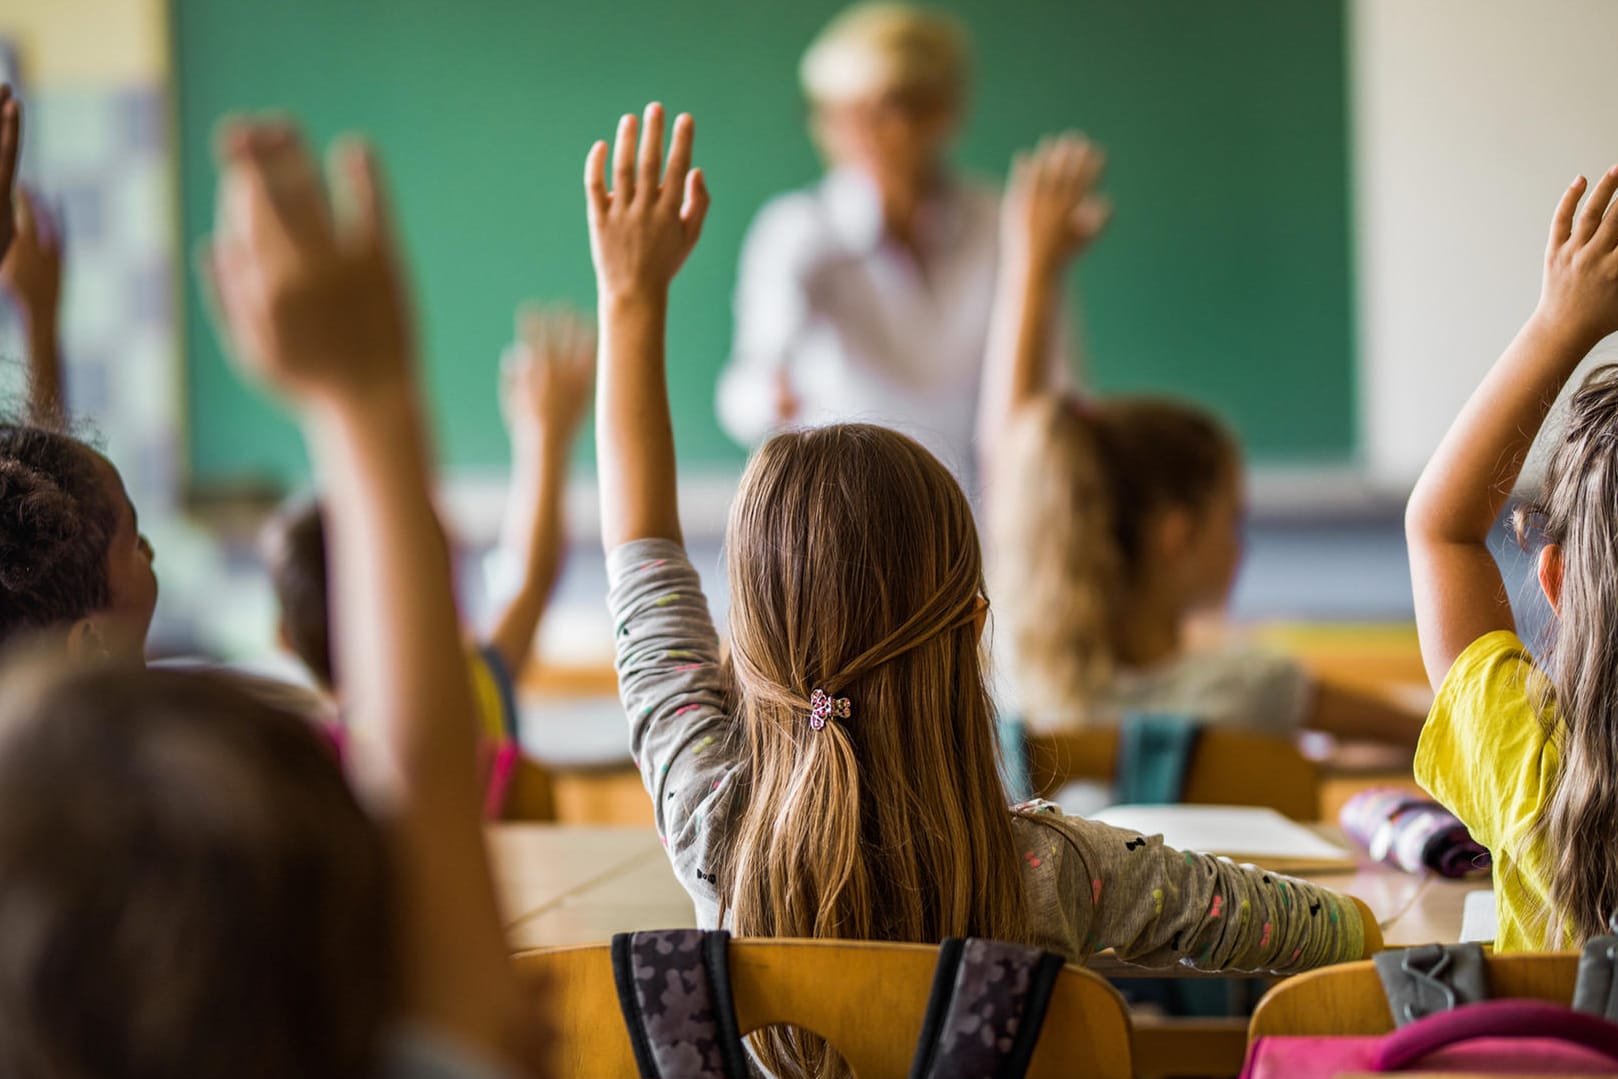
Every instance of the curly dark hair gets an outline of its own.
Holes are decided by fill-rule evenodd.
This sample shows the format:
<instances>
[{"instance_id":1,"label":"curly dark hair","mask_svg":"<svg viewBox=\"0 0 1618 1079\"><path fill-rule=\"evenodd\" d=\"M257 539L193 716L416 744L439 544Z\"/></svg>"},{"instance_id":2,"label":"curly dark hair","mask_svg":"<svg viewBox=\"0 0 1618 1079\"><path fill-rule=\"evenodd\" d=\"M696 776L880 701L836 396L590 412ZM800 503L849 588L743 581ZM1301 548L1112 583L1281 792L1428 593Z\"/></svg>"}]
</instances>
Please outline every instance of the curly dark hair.
<instances>
[{"instance_id":1,"label":"curly dark hair","mask_svg":"<svg viewBox=\"0 0 1618 1079\"><path fill-rule=\"evenodd\" d=\"M94 451L81 440L60 430L27 423L0 422L0 647L20 636L79 619L106 606L111 598L106 555L117 526L117 510L101 478Z\"/></svg>"}]
</instances>

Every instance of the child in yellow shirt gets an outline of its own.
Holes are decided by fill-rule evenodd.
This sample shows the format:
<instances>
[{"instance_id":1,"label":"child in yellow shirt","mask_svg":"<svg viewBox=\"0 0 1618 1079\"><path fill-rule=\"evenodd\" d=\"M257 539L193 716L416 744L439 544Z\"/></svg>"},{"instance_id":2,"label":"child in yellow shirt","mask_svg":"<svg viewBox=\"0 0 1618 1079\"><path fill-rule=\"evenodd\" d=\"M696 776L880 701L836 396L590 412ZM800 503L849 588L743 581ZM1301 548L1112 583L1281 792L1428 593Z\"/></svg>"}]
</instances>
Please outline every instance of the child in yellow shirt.
<instances>
[{"instance_id":1,"label":"child in yellow shirt","mask_svg":"<svg viewBox=\"0 0 1618 1079\"><path fill-rule=\"evenodd\" d=\"M1424 471L1407 507L1406 527L1422 657L1438 695L1419 742L1416 779L1454 812L1493 854L1500 951L1568 947L1606 930L1618 906L1618 553L1618 366L1592 372L1571 399L1566 425L1556 438L1539 505L1517 510L1519 536L1531 527L1543 537L1537 576L1556 617L1555 639L1537 665L1518 636L1503 582L1485 541L1559 392L1597 341L1618 330L1618 209L1608 210L1618 186L1618 164L1599 180L1578 214L1587 183L1579 176L1564 193L1553 218L1539 305L1467 404Z\"/></svg>"}]
</instances>

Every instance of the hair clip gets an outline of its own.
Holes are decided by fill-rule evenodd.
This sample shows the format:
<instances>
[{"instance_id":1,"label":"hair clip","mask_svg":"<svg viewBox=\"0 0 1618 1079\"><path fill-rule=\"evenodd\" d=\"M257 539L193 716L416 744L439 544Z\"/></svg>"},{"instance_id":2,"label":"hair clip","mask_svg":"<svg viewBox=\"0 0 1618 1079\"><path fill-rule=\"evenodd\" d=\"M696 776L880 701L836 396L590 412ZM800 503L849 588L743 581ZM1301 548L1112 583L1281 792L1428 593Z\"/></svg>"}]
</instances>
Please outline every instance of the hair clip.
<instances>
[{"instance_id":1,"label":"hair clip","mask_svg":"<svg viewBox=\"0 0 1618 1079\"><path fill-rule=\"evenodd\" d=\"M847 698L833 698L817 687L810 696L810 715L809 724L811 729L818 730L823 729L828 719L833 718L848 719L851 714L851 701Z\"/></svg>"}]
</instances>

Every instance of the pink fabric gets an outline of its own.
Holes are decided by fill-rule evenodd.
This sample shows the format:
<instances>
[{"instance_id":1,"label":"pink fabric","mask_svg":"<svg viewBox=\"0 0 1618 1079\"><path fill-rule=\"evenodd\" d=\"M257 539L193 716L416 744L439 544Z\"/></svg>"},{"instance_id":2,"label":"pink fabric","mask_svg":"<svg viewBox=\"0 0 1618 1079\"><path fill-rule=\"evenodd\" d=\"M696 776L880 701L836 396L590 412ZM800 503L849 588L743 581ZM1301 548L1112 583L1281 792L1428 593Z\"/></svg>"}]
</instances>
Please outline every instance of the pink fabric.
<instances>
[{"instance_id":1,"label":"pink fabric","mask_svg":"<svg viewBox=\"0 0 1618 1079\"><path fill-rule=\"evenodd\" d=\"M1534 1000L1498 1000L1469 1005L1421 1019L1387 1035L1340 1037L1264 1037L1251 1046L1242 1079L1322 1079L1345 1072L1395 1072L1403 1070L1484 1074L1589 1075L1618 1075L1618 1025L1556 1004Z\"/></svg>"}]
</instances>

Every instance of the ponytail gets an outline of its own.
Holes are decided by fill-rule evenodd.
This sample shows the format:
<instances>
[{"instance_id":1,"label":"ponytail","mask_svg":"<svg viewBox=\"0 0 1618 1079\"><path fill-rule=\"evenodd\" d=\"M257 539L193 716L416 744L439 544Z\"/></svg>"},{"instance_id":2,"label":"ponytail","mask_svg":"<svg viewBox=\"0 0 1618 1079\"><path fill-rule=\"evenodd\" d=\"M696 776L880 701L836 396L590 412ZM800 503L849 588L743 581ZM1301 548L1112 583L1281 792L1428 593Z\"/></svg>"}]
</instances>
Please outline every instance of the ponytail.
<instances>
[{"instance_id":1,"label":"ponytail","mask_svg":"<svg viewBox=\"0 0 1618 1079\"><path fill-rule=\"evenodd\" d=\"M1061 725L1091 722L1090 703L1114 675L1118 662L1117 643L1127 601L1150 573L1148 531L1156 514L1171 506L1200 513L1216 490L1232 476L1240 454L1234 439L1205 411L1167 399L1125 398L1094 405L1047 393L1020 409L1008 425L991 484L990 522L996 565L994 588L1010 632L1013 672L1026 710L1035 723Z\"/></svg>"},{"instance_id":2,"label":"ponytail","mask_svg":"<svg viewBox=\"0 0 1618 1079\"><path fill-rule=\"evenodd\" d=\"M1049 721L1086 720L1085 704L1112 676L1115 664L1114 637L1131 574L1120 535L1120 516L1103 427L1094 416L1061 397L1048 394L1019 411L1009 423L991 482L990 524L995 558L994 594L1010 637L1013 673L1028 715Z\"/></svg>"},{"instance_id":3,"label":"ponytail","mask_svg":"<svg viewBox=\"0 0 1618 1079\"><path fill-rule=\"evenodd\" d=\"M776 436L753 458L733 506L727 541L730 588L730 656L737 732L744 762L728 796L731 825L717 851L720 921L739 935L936 942L950 935L1025 941L1030 930L1006 793L999 774L996 724L983 679L976 621L981 608L981 557L970 507L947 471L912 439L867 425L842 425ZM752 1039L760 1060L780 1076L847 1074L822 1040L808 1032L768 1030ZM818 690L848 707L815 710Z\"/></svg>"}]
</instances>

